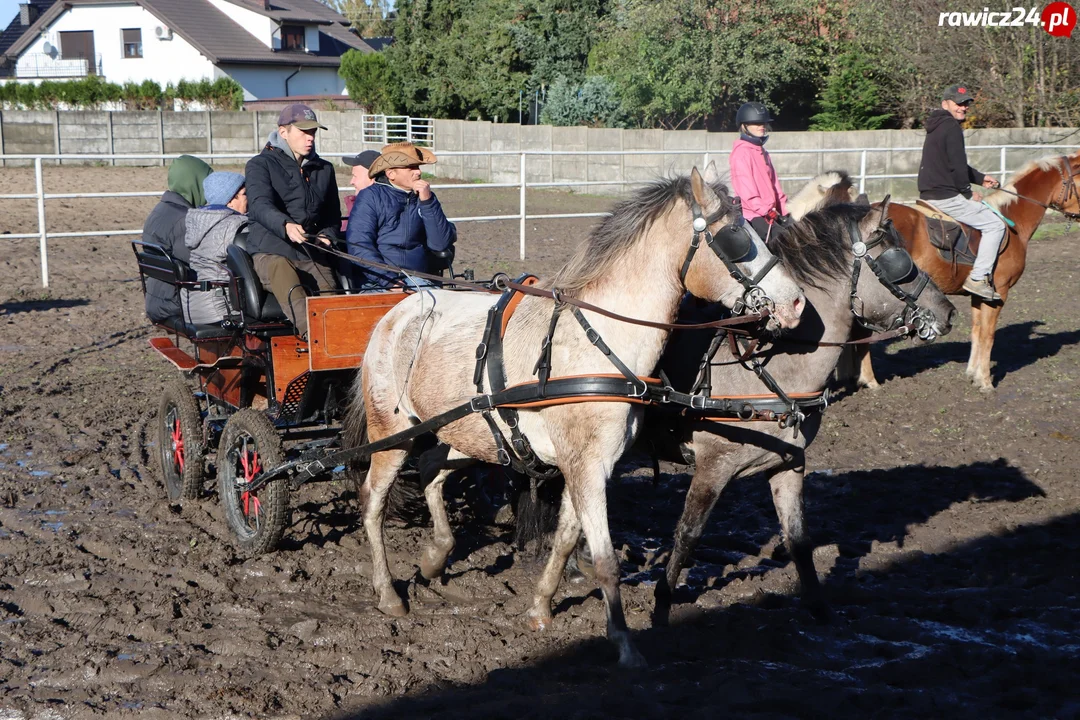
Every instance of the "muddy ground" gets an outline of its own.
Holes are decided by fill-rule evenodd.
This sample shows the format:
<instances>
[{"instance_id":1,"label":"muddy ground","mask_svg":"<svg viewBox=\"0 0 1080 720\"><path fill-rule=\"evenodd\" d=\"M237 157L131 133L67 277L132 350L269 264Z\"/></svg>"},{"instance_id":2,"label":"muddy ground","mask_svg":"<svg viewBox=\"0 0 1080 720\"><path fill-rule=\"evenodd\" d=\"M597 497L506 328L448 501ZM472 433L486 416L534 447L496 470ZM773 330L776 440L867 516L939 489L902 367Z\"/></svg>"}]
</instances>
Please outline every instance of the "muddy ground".
<instances>
[{"instance_id":1,"label":"muddy ground","mask_svg":"<svg viewBox=\"0 0 1080 720\"><path fill-rule=\"evenodd\" d=\"M1027 272L1006 307L994 355L997 392L982 395L965 383L967 320L932 347L898 343L874 349L882 389L851 394L829 409L819 438L808 454L807 512L834 618L818 626L794 599L794 570L783 556L767 486L756 478L731 485L713 515L670 628L651 628L652 588L690 479L683 468L667 466L659 484L627 465L610 486L612 530L623 557L627 619L650 666L645 672L621 672L604 640L602 602L588 582L562 585L552 631L533 635L522 622L539 561L514 551L507 529L479 522L468 505L454 501L458 543L446 586L410 583L426 528L394 526L388 530L391 567L413 610L404 620L384 617L372 607L369 554L351 505L338 483L303 488L293 499L293 518L280 552L247 561L235 555L210 481L203 500L170 505L148 457L158 393L175 371L151 351L133 259L125 238L58 240L51 247L52 288L40 289L35 241L0 241L0 718L96 716L183 717L699 717L1080 717L1080 584L1080 462L1079 236L1060 227L1033 243ZM517 223L462 224L459 263L487 276L495 269L550 272L588 228L588 221L530 223L530 260L517 262ZM48 204L50 228L137 227L153 201L61 201ZM161 187L165 175L158 169L47 168L49 189ZM516 207L514 191L441 193L452 215L491 214ZM604 199L539 193L529 199L538 212L604 210ZM31 232L36 222L34 204L4 201L0 232ZM0 193L26 191L24 170L2 170Z\"/></svg>"}]
</instances>

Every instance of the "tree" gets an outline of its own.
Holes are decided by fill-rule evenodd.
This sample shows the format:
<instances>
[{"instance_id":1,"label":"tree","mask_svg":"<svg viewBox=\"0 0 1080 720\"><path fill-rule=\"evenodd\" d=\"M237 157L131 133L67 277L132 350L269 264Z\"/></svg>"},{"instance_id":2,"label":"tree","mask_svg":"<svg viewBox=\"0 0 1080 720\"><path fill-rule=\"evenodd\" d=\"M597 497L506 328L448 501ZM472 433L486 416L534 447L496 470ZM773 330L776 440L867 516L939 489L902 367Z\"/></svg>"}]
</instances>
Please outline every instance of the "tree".
<instances>
[{"instance_id":1,"label":"tree","mask_svg":"<svg viewBox=\"0 0 1080 720\"><path fill-rule=\"evenodd\" d=\"M600 38L590 53L589 71L610 78L631 121L642 127L687 128L711 124L731 127L737 105L746 100L768 101L784 89L802 83L812 85L822 74L826 42L819 36L818 4L809 0L774 0L769 3L742 2L735 0L624 0L602 22Z\"/></svg>"},{"instance_id":2,"label":"tree","mask_svg":"<svg viewBox=\"0 0 1080 720\"><path fill-rule=\"evenodd\" d=\"M849 50L838 57L827 79L819 101L820 112L812 117L811 130L826 130L835 131L880 129L891 113L877 113L881 103L880 89L871 65L864 54L854 50Z\"/></svg>"},{"instance_id":3,"label":"tree","mask_svg":"<svg viewBox=\"0 0 1080 720\"><path fill-rule=\"evenodd\" d=\"M384 51L393 81L397 84L402 110L410 114L446 118L508 118L517 114L519 88L523 88L528 74L522 64L510 28L516 6L507 0L399 0L394 25L394 43Z\"/></svg>"},{"instance_id":4,"label":"tree","mask_svg":"<svg viewBox=\"0 0 1080 720\"><path fill-rule=\"evenodd\" d=\"M391 29L389 20L390 12L390 0L319 0L348 19L352 27L356 29L361 37L382 37L390 34Z\"/></svg>"},{"instance_id":5,"label":"tree","mask_svg":"<svg viewBox=\"0 0 1080 720\"><path fill-rule=\"evenodd\" d=\"M552 85L560 76L572 84L580 84L584 79L590 51L596 40L600 22L607 10L608 0L510 0L515 7L510 28L521 63L530 73L524 90L529 92L543 85Z\"/></svg>"}]
</instances>

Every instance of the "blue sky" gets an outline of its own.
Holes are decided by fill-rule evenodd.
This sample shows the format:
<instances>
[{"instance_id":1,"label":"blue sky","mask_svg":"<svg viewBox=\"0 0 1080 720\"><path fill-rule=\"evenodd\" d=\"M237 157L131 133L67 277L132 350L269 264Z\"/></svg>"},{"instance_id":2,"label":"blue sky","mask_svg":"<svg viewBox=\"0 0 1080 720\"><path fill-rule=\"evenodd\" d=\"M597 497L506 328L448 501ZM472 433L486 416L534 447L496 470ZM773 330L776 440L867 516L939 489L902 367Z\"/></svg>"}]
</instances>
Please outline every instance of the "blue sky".
<instances>
[{"instance_id":1,"label":"blue sky","mask_svg":"<svg viewBox=\"0 0 1080 720\"><path fill-rule=\"evenodd\" d=\"M18 0L0 0L0 31L6 26L18 11Z\"/></svg>"}]
</instances>

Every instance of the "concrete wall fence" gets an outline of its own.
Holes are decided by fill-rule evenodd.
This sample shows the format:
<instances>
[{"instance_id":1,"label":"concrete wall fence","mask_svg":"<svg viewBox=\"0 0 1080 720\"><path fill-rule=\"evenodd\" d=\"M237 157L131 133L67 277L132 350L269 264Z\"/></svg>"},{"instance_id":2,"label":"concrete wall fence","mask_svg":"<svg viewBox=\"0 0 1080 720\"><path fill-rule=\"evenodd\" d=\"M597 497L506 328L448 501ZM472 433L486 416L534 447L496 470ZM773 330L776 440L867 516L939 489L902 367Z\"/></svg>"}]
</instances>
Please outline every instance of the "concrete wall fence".
<instances>
[{"instance_id":1,"label":"concrete wall fence","mask_svg":"<svg viewBox=\"0 0 1080 720\"><path fill-rule=\"evenodd\" d=\"M520 177L520 151L604 152L610 155L531 155L526 160L527 183L587 182L580 191L597 194L616 194L625 190L625 183L687 172L710 156L726 178L727 154L738 134L695 131L629 130L574 127L526 126L478 121L436 120L435 151L477 152L504 151L511 155L445 155L430 170L440 178L499 183L517 183ZM166 112L22 111L0 111L0 154L256 153L276 124L276 112ZM831 169L843 169L856 176L860 171L860 153L827 152L845 148L879 148L887 151L867 153L865 175L917 174L923 131L883 130L848 132L777 132L767 146L781 178L806 178ZM993 145L1080 144L1080 131L1060 128L1031 128L1023 129L983 129L966 132L968 146ZM319 120L329 129L320 132L318 147L321 153L350 153L380 145L362 143L362 113L354 111L322 111ZM866 190L874 198L890 193L901 199L916 196L914 179L867 179ZM1001 170L1000 150L970 150L969 161L980 170L996 174ZM1006 170L1014 170L1030 159L1049 154L1050 150L1008 149ZM112 164L153 164L161 161L116 159ZM785 190L795 192L806 180L785 180ZM31 161L10 159L4 165L27 165ZM633 151L653 151L657 154L622 154ZM811 151L785 155L784 150ZM64 164L92 161L62 160ZM673 154L684 149L695 154Z\"/></svg>"}]
</instances>

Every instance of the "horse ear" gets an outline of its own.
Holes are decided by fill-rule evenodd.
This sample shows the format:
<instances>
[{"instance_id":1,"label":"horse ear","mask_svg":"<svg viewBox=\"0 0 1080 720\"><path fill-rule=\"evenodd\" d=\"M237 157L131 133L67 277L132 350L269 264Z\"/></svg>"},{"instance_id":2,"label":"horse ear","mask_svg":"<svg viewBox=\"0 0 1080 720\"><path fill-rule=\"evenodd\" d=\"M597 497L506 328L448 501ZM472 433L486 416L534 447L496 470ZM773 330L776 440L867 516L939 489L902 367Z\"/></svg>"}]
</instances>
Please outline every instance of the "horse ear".
<instances>
[{"instance_id":1,"label":"horse ear","mask_svg":"<svg viewBox=\"0 0 1080 720\"><path fill-rule=\"evenodd\" d=\"M854 204L859 206L870 207L871 204L866 193L860 193L854 200Z\"/></svg>"},{"instance_id":2,"label":"horse ear","mask_svg":"<svg viewBox=\"0 0 1080 720\"><path fill-rule=\"evenodd\" d=\"M891 194L884 197L880 204L880 209L879 224L884 222L887 216L891 200Z\"/></svg>"},{"instance_id":3,"label":"horse ear","mask_svg":"<svg viewBox=\"0 0 1080 720\"><path fill-rule=\"evenodd\" d=\"M711 214L718 203L718 199L716 195L706 183L695 165L691 173L691 185L693 198L698 204L706 215Z\"/></svg>"},{"instance_id":4,"label":"horse ear","mask_svg":"<svg viewBox=\"0 0 1080 720\"><path fill-rule=\"evenodd\" d=\"M704 179L707 184L714 185L720 181L720 176L714 160L710 160L705 170Z\"/></svg>"}]
</instances>

